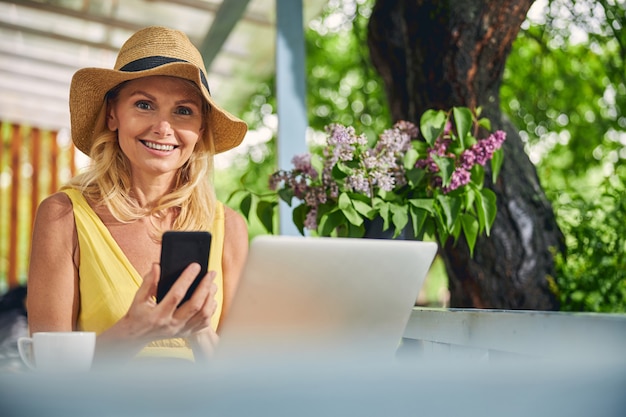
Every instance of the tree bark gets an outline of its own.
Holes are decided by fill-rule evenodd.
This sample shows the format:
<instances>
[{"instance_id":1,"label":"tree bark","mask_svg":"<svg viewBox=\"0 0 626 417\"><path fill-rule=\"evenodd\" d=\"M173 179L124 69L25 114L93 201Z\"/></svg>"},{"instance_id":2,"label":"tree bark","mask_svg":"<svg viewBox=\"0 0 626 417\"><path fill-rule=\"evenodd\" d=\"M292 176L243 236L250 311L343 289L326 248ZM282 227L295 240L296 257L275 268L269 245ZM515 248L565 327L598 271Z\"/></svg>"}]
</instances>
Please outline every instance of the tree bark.
<instances>
[{"instance_id":1,"label":"tree bark","mask_svg":"<svg viewBox=\"0 0 626 417\"><path fill-rule=\"evenodd\" d=\"M460 238L456 246L450 241L439 251L447 268L452 307L554 310L560 308L554 292L554 270L553 251L563 249L563 236L557 225L552 208L542 189L534 167L525 153L519 133L501 112L499 93L506 59L533 0L377 0L368 26L368 41L372 62L383 78L393 119L414 121L417 125L422 113L429 108L448 109L453 106L482 107L484 116L491 120L493 130L501 129L508 133L504 146L504 163L497 182L493 184L488 180L487 184L497 195L498 212L490 236L478 238L473 259L464 240Z\"/></svg>"}]
</instances>

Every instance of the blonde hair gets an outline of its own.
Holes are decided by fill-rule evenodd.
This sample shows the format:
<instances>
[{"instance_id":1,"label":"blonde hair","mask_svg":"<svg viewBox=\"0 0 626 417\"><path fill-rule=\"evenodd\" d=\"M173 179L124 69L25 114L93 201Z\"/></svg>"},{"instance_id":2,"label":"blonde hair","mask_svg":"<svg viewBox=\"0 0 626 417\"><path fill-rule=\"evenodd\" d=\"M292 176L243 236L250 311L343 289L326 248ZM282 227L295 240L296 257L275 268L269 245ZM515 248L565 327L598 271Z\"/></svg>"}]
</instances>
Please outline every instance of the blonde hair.
<instances>
[{"instance_id":1,"label":"blonde hair","mask_svg":"<svg viewBox=\"0 0 626 417\"><path fill-rule=\"evenodd\" d=\"M210 230L217 202L213 185L213 168L214 142L212 136L207 144L204 140L199 140L189 160L177 171L172 191L159 199L154 207L142 208L131 194L131 171L130 162L119 146L116 132L109 131L104 122L108 103L105 103L100 113L98 124L101 132L95 136L90 152L91 163L84 172L71 179L65 187L78 189L88 199L105 204L112 215L120 222L129 223L147 217L159 219L165 217L172 209L177 212L172 228L174 230ZM153 222L155 229L155 238L159 239L164 231ZM120 85L112 90L113 94L107 96L107 102L114 100ZM207 104L205 111L210 111Z\"/></svg>"}]
</instances>

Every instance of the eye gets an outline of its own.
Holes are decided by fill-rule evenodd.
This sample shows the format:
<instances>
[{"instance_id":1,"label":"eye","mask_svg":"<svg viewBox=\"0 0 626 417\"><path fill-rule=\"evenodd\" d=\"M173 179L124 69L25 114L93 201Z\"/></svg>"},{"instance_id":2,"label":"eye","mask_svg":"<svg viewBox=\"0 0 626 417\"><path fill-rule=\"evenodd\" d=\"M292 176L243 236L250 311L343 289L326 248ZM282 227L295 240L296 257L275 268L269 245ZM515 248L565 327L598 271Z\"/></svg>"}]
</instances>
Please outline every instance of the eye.
<instances>
[{"instance_id":1,"label":"eye","mask_svg":"<svg viewBox=\"0 0 626 417\"><path fill-rule=\"evenodd\" d=\"M136 107L143 110L148 110L152 109L152 107L150 103L146 101L142 100L141 101L137 101L135 104Z\"/></svg>"},{"instance_id":2,"label":"eye","mask_svg":"<svg viewBox=\"0 0 626 417\"><path fill-rule=\"evenodd\" d=\"M181 106L176 109L176 113L180 115L190 115L194 114L194 113L191 108Z\"/></svg>"}]
</instances>

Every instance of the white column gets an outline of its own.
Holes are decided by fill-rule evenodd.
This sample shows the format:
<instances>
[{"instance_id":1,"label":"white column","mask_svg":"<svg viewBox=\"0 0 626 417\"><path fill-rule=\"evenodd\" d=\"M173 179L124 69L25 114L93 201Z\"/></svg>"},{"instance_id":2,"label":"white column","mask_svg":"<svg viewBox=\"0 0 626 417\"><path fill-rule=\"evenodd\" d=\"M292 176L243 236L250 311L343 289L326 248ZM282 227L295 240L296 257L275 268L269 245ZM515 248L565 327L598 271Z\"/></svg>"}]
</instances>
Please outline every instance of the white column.
<instances>
[{"instance_id":1,"label":"white column","mask_svg":"<svg viewBox=\"0 0 626 417\"><path fill-rule=\"evenodd\" d=\"M307 152L306 131L308 124L306 108L305 73L305 49L302 0L276 0L276 19L277 23L276 54L276 84L278 125L277 148L279 169L291 169L293 156ZM279 234L288 235L300 235L292 220L292 209L281 201L279 208Z\"/></svg>"}]
</instances>

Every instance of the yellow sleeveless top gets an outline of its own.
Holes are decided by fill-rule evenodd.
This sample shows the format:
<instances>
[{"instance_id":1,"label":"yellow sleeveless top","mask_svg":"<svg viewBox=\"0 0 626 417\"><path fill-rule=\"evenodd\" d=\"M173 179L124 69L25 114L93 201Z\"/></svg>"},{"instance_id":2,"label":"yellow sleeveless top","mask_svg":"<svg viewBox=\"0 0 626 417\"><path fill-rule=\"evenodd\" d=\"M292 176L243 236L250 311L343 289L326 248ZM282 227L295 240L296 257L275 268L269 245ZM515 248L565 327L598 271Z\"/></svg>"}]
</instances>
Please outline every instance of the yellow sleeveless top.
<instances>
[{"instance_id":1,"label":"yellow sleeveless top","mask_svg":"<svg viewBox=\"0 0 626 417\"><path fill-rule=\"evenodd\" d=\"M129 261L102 221L92 209L80 191L73 189L66 189L62 191L67 194L72 202L80 252L79 277L80 301L77 326L79 330L101 333L113 325L126 314L143 279ZM218 307L212 319L212 327L216 330L221 314L223 301L222 284L222 259L224 232L224 206L218 202L214 220L211 230L212 236L211 250L209 260L209 269L217 272L215 280L218 290L216 296ZM141 351L138 356L179 358L193 360L192 349L184 338L171 338L152 342Z\"/></svg>"}]
</instances>

